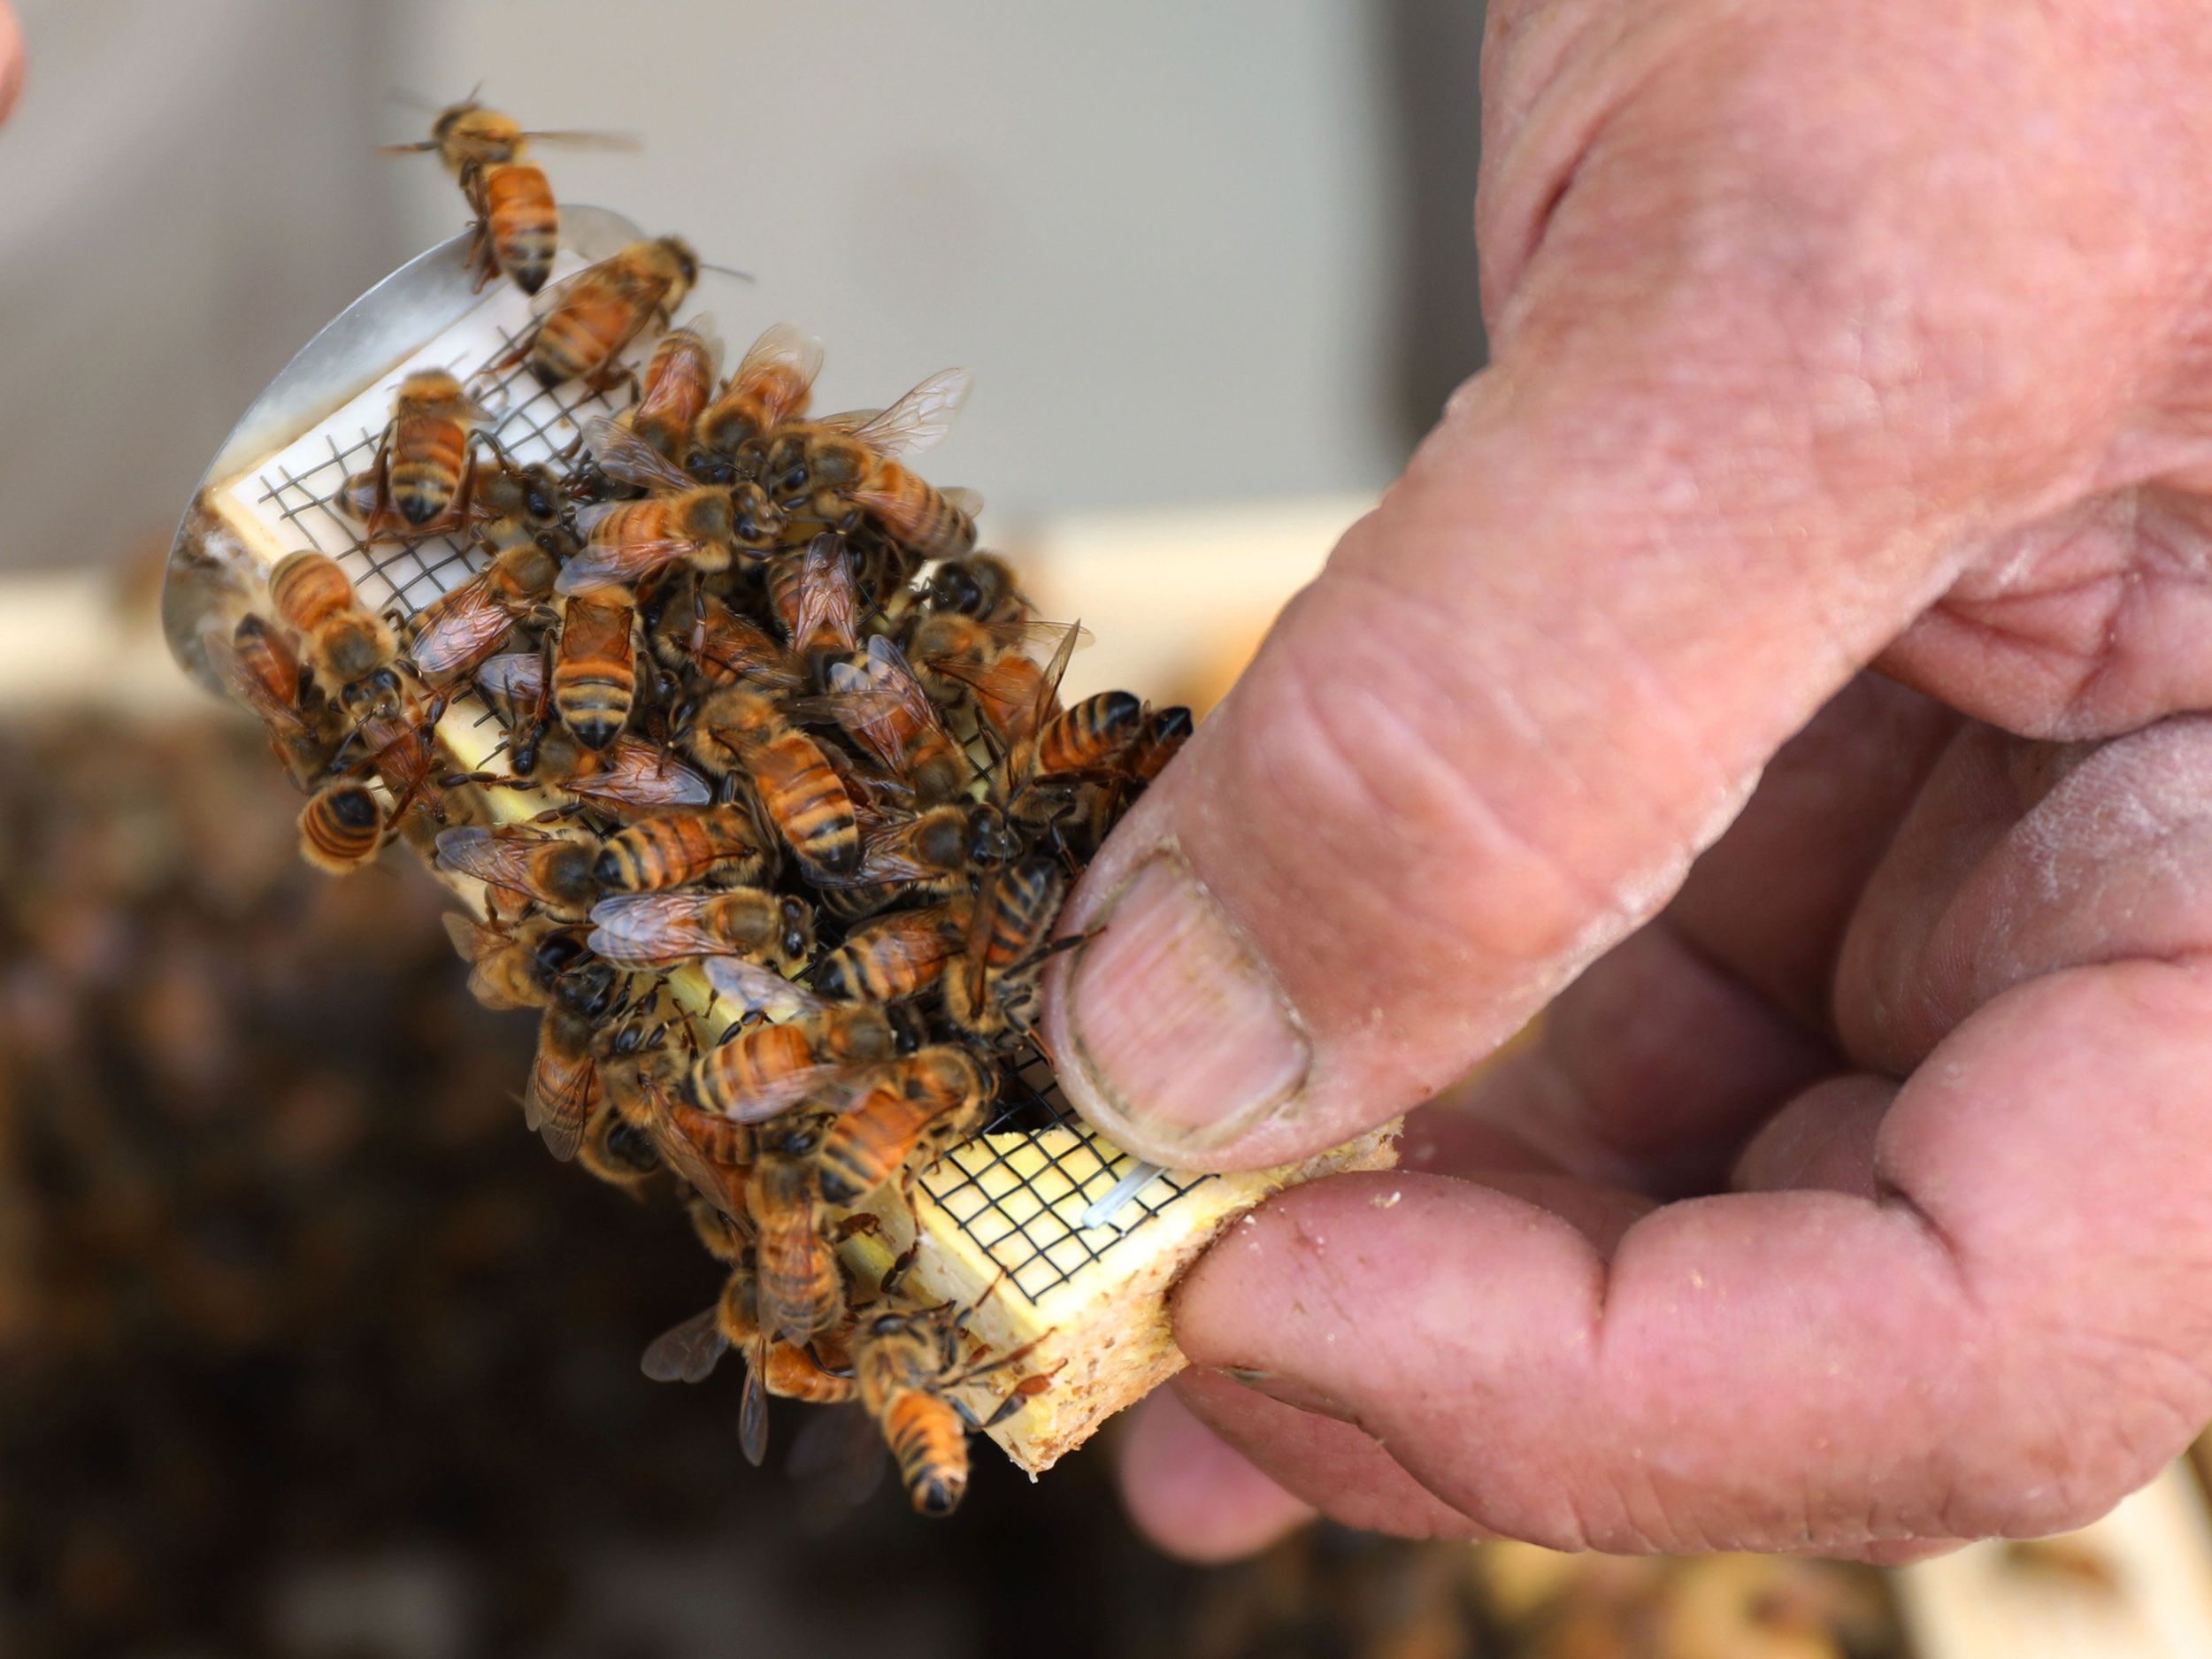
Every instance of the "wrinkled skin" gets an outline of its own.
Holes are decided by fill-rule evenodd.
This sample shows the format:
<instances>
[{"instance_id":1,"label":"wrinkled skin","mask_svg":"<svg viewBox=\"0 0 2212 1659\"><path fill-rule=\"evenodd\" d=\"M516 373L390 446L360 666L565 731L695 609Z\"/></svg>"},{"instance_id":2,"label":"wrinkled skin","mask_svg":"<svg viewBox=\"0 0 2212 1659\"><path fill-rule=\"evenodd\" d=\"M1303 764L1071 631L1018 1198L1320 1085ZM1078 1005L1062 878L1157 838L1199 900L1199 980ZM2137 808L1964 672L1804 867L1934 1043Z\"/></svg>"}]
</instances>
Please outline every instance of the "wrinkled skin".
<instances>
[{"instance_id":1,"label":"wrinkled skin","mask_svg":"<svg viewBox=\"0 0 2212 1659\"><path fill-rule=\"evenodd\" d=\"M1244 681L1117 833L1070 910L1072 932L1156 846L1175 843L1302 1022L1311 1061L1282 1108L1203 1146L1137 1106L1198 1048L1179 1029L1123 1095L1070 1084L1093 1118L1154 1156L1227 1168L1302 1156L1413 1105L1482 1058L1556 993L1543 1034L1417 1118L1404 1171L1319 1181L1272 1201L1189 1275L1176 1315L1195 1371L1128 1437L1124 1486L1142 1526L1187 1555L1234 1555L1314 1511L1405 1534L1497 1534L1609 1550L1784 1548L1899 1562L1978 1535L2039 1533L2086 1523L2149 1478L2212 1412L2212 11L2192 0L1498 0L1485 60L1486 159L1477 222L1496 363L1464 388L1394 488L1286 613ZM1061 964L1047 1029L1060 1056L1134 986Z\"/></svg>"}]
</instances>

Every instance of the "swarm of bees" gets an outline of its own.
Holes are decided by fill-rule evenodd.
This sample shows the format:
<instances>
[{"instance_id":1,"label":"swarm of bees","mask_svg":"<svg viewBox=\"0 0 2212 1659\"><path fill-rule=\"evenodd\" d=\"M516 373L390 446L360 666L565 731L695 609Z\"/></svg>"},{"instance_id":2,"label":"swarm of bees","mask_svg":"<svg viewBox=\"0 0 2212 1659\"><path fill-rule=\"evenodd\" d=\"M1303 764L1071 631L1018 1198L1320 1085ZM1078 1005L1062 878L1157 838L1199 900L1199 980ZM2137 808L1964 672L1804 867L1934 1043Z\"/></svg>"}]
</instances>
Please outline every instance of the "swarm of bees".
<instances>
[{"instance_id":1,"label":"swarm of bees","mask_svg":"<svg viewBox=\"0 0 2212 1659\"><path fill-rule=\"evenodd\" d=\"M371 615L334 560L302 549L274 565L261 603L204 637L210 660L264 721L279 759L304 795L299 847L311 864L345 873L403 838L450 876L482 884L484 915L448 918L479 1000L541 1018L523 1114L554 1154L634 1193L672 1186L730 1278L718 1303L648 1351L649 1375L696 1379L730 1347L747 1359L741 1440L754 1462L764 1455L768 1394L860 1404L890 1443L916 1508L949 1513L966 1482L966 1434L1018 1411L1050 1378L1021 1377L981 1419L956 1391L1015 1377L1028 1350L978 1356L960 1310L902 1297L910 1251L877 1284L856 1284L836 1246L881 1224L869 1210L983 1127L1006 1070L1032 1048L1040 977L1071 879L1191 731L1190 712L1110 691L1063 706L1058 687L1082 629L1035 618L1006 561L976 549L978 499L926 481L910 463L945 433L970 389L964 370L933 374L883 410L811 413L822 347L786 324L764 329L726 377L710 320L673 321L703 266L680 237L642 241L549 286L556 212L516 124L469 101L439 115L431 139L475 211L474 268L533 292L533 324L498 367L630 396L626 410L589 422L552 465L518 465L501 447L479 395L446 372L404 378L371 464L340 495L365 545L465 535L489 562L418 614ZM439 733L447 709L471 699L502 724L497 765L457 765ZM641 370L626 353L654 338Z\"/></svg>"}]
</instances>

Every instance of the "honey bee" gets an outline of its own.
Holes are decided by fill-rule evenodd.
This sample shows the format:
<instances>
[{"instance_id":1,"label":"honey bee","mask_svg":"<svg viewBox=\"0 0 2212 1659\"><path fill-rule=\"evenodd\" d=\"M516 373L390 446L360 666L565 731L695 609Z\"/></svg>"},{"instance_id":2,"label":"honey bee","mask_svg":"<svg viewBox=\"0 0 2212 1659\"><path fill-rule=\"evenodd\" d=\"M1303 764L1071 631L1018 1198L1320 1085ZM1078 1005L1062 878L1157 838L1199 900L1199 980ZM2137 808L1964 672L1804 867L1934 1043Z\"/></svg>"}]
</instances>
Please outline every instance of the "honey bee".
<instances>
[{"instance_id":1,"label":"honey bee","mask_svg":"<svg viewBox=\"0 0 2212 1659\"><path fill-rule=\"evenodd\" d=\"M949 708L970 707L1002 753L1016 753L1034 736L1041 722L1058 711L1056 690L1073 651L1089 638L1079 626L1039 621L983 623L956 613L930 611L920 618L909 638L906 653L918 680L933 701ZM1050 641L1056 647L1050 661L1041 666L1026 654L1025 646Z\"/></svg>"},{"instance_id":2,"label":"honey bee","mask_svg":"<svg viewBox=\"0 0 2212 1659\"><path fill-rule=\"evenodd\" d=\"M561 530L567 510L561 479L544 463L518 467L503 461L495 469L476 468L468 501L479 540L495 555L533 541L549 554L566 554L570 539L564 534L549 539L547 533Z\"/></svg>"},{"instance_id":3,"label":"honey bee","mask_svg":"<svg viewBox=\"0 0 2212 1659\"><path fill-rule=\"evenodd\" d=\"M612 893L649 893L682 887L712 873L725 873L745 882L766 873L766 849L750 811L743 803L727 803L695 812L660 816L641 820L605 839L594 872L601 886Z\"/></svg>"},{"instance_id":4,"label":"honey bee","mask_svg":"<svg viewBox=\"0 0 2212 1659\"><path fill-rule=\"evenodd\" d=\"M726 386L697 419L686 464L692 474L710 482L728 484L739 479L739 453L766 434L803 415L824 357L821 343L788 325L778 323L764 330L745 354Z\"/></svg>"},{"instance_id":5,"label":"honey bee","mask_svg":"<svg viewBox=\"0 0 2212 1659\"><path fill-rule=\"evenodd\" d=\"M925 909L898 911L856 928L840 947L825 956L812 976L812 988L823 997L881 1002L913 996L937 982L960 949L968 931L972 904L963 900Z\"/></svg>"},{"instance_id":6,"label":"honey bee","mask_svg":"<svg viewBox=\"0 0 2212 1659\"><path fill-rule=\"evenodd\" d=\"M472 450L477 427L488 417L453 374L442 370L424 370L409 374L396 389L392 414L381 435L371 472L378 488L368 517L372 525L395 509L406 524L419 530L446 517L458 502L464 518L467 511L467 486L474 469Z\"/></svg>"},{"instance_id":7,"label":"honey bee","mask_svg":"<svg viewBox=\"0 0 2212 1659\"><path fill-rule=\"evenodd\" d=\"M650 637L655 657L673 672L695 675L710 687L747 683L762 689L789 690L806 684L806 672L763 626L732 609L718 596L695 592L690 603L677 595L669 595L655 620Z\"/></svg>"},{"instance_id":8,"label":"honey bee","mask_svg":"<svg viewBox=\"0 0 2212 1659\"><path fill-rule=\"evenodd\" d=\"M767 1397L772 1394L822 1404L837 1404L856 1397L857 1386L848 1366L830 1370L806 1347L769 1339L759 1317L757 1270L750 1261L740 1258L715 1306L665 1332L647 1348L641 1365L646 1375L657 1381L699 1382L710 1374L724 1352L735 1348L746 1356L748 1377L740 1415L741 1446L749 1462L757 1467L764 1460L768 1434Z\"/></svg>"},{"instance_id":9,"label":"honey bee","mask_svg":"<svg viewBox=\"0 0 2212 1659\"><path fill-rule=\"evenodd\" d=\"M503 647L516 627L549 596L559 570L558 561L538 541L528 539L501 551L486 569L427 605L415 619L409 653L418 675L429 684L441 684L467 674Z\"/></svg>"},{"instance_id":10,"label":"honey bee","mask_svg":"<svg viewBox=\"0 0 2212 1659\"><path fill-rule=\"evenodd\" d=\"M589 423L585 433L603 470L618 481L652 491L645 500L604 503L581 510L576 518L588 540L582 551L565 566L555 588L565 595L628 585L680 561L705 574L726 570L740 551L761 555L780 544L783 517L757 485L702 486L672 467L641 441L603 417Z\"/></svg>"},{"instance_id":11,"label":"honey bee","mask_svg":"<svg viewBox=\"0 0 2212 1659\"><path fill-rule=\"evenodd\" d=\"M747 1206L757 1227L757 1292L759 1325L770 1339L802 1343L838 1324L846 1309L844 1275L826 1234L814 1157L821 1136L818 1120L809 1119L786 1128L760 1146L747 1187Z\"/></svg>"},{"instance_id":12,"label":"honey bee","mask_svg":"<svg viewBox=\"0 0 2212 1659\"><path fill-rule=\"evenodd\" d=\"M538 1133L555 1158L565 1163L574 1158L584 1128L599 1105L601 1091L594 1045L597 1028L589 1018L557 1004L548 1008L541 1019L539 1040L523 1100L526 1124Z\"/></svg>"},{"instance_id":13,"label":"honey bee","mask_svg":"<svg viewBox=\"0 0 2212 1659\"><path fill-rule=\"evenodd\" d=\"M834 719L925 805L954 801L965 794L972 768L896 644L885 635L870 638L863 662L831 662L825 673L830 691L821 698L805 701L793 710L803 718L820 714Z\"/></svg>"},{"instance_id":14,"label":"honey bee","mask_svg":"<svg viewBox=\"0 0 2212 1659\"><path fill-rule=\"evenodd\" d=\"M549 389L581 377L592 392L605 392L625 377L617 362L628 343L656 322L665 324L695 282L701 267L695 253L683 239L672 235L629 244L618 252L541 290L531 303L535 323L500 368L526 359L534 376Z\"/></svg>"},{"instance_id":15,"label":"honey bee","mask_svg":"<svg viewBox=\"0 0 2212 1659\"><path fill-rule=\"evenodd\" d=\"M856 593L843 537L833 532L814 536L803 555L772 561L765 574L769 602L786 631L795 659L809 664L829 656L848 656L857 649Z\"/></svg>"},{"instance_id":16,"label":"honey bee","mask_svg":"<svg viewBox=\"0 0 2212 1659\"><path fill-rule=\"evenodd\" d=\"M1012 566L998 555L977 551L960 558L943 561L933 574L927 591L928 604L936 612L959 614L985 624L1023 620L1029 615L1029 603L1019 590Z\"/></svg>"},{"instance_id":17,"label":"honey bee","mask_svg":"<svg viewBox=\"0 0 2212 1659\"><path fill-rule=\"evenodd\" d=\"M616 591L572 595L565 600L551 680L552 702L565 726L587 748L600 753L607 749L628 721L636 692L635 612L626 597Z\"/></svg>"},{"instance_id":18,"label":"honey bee","mask_svg":"<svg viewBox=\"0 0 2212 1659\"><path fill-rule=\"evenodd\" d=\"M311 687L303 676L301 662L287 641L259 617L248 612L229 631L211 620L202 632L204 656L224 686L263 720L273 750L299 788L310 789L329 764L335 745L335 738L326 730L327 722L309 713L305 701Z\"/></svg>"},{"instance_id":19,"label":"honey bee","mask_svg":"<svg viewBox=\"0 0 2212 1659\"><path fill-rule=\"evenodd\" d=\"M380 803L372 789L358 781L329 784L311 796L298 818L301 856L311 865L331 874L348 874L372 860L383 846L388 828Z\"/></svg>"},{"instance_id":20,"label":"honey bee","mask_svg":"<svg viewBox=\"0 0 2212 1659\"><path fill-rule=\"evenodd\" d=\"M495 827L462 826L445 829L435 839L436 867L470 877L540 906L555 918L581 921L600 895L595 871L600 854L596 843L543 833L527 826L506 826Z\"/></svg>"},{"instance_id":21,"label":"honey bee","mask_svg":"<svg viewBox=\"0 0 2212 1659\"><path fill-rule=\"evenodd\" d=\"M946 1017L968 1035L995 1046L1010 1047L1025 1039L1031 1028L1041 964L1055 951L1077 942L1079 934L1056 943L1048 942L1066 895L1068 879L1052 858L1033 856L1010 864L989 878L975 901L967 950L957 969L943 975L942 992Z\"/></svg>"},{"instance_id":22,"label":"honey bee","mask_svg":"<svg viewBox=\"0 0 2212 1659\"><path fill-rule=\"evenodd\" d=\"M1111 690L1087 696L1044 721L1033 743L1017 764L1031 779L1108 772L1144 733L1144 711L1141 701L1125 691Z\"/></svg>"},{"instance_id":23,"label":"honey bee","mask_svg":"<svg viewBox=\"0 0 2212 1659\"><path fill-rule=\"evenodd\" d=\"M708 962L706 975L718 992L737 999L741 1009L780 1003L795 1016L781 1022L733 1026L723 1041L699 1057L692 1069L692 1091L703 1109L746 1123L764 1121L804 1102L822 1107L851 1099L884 1082L882 1065L919 1048L926 1030L911 1008L827 1001L791 985L761 986L767 971L733 957Z\"/></svg>"},{"instance_id":24,"label":"honey bee","mask_svg":"<svg viewBox=\"0 0 2212 1659\"><path fill-rule=\"evenodd\" d=\"M982 1127L997 1087L995 1072L987 1072L960 1044L940 1044L922 1048L901 1060L884 1065L875 1084L851 1110L840 1113L826 1130L816 1158L823 1200L840 1207L854 1205L887 1182L926 1144L933 1164L942 1150ZM910 1167L915 1176L926 1165L919 1162Z\"/></svg>"},{"instance_id":25,"label":"honey bee","mask_svg":"<svg viewBox=\"0 0 2212 1659\"><path fill-rule=\"evenodd\" d=\"M695 425L713 393L722 351L721 342L713 335L711 319L701 316L682 327L672 329L657 342L641 379L638 403L619 419L622 425L673 465L680 467L690 447Z\"/></svg>"},{"instance_id":26,"label":"honey bee","mask_svg":"<svg viewBox=\"0 0 2212 1659\"><path fill-rule=\"evenodd\" d=\"M480 772L454 774L442 780L449 786L470 782L486 787L559 791L623 821L676 808L706 806L713 796L706 780L689 767L627 733L619 734L603 754L588 749L565 726L549 724L549 687L540 652L519 652L492 657L477 672L477 687L511 713L509 723L516 734L510 752L514 775Z\"/></svg>"},{"instance_id":27,"label":"honey bee","mask_svg":"<svg viewBox=\"0 0 2212 1659\"><path fill-rule=\"evenodd\" d=\"M482 1006L495 1010L549 1006L549 969L539 954L541 942L503 921L479 922L472 916L449 911L441 918L458 956L470 966L469 992Z\"/></svg>"},{"instance_id":28,"label":"honey bee","mask_svg":"<svg viewBox=\"0 0 2212 1659\"><path fill-rule=\"evenodd\" d=\"M1001 809L987 803L965 802L931 808L868 837L852 879L856 884L886 883L901 891L918 889L941 895L965 889L971 879L998 867L1023 851L1021 840Z\"/></svg>"},{"instance_id":29,"label":"honey bee","mask_svg":"<svg viewBox=\"0 0 2212 1659\"><path fill-rule=\"evenodd\" d=\"M834 876L851 873L861 852L858 820L854 799L817 741L792 726L769 696L743 687L716 691L702 703L686 739L692 755L717 776L741 770L750 780L769 818L794 855L810 870Z\"/></svg>"},{"instance_id":30,"label":"honey bee","mask_svg":"<svg viewBox=\"0 0 2212 1659\"><path fill-rule=\"evenodd\" d=\"M634 1126L621 1111L611 1104L602 1104L586 1126L578 1146L578 1160L595 1178L640 1196L646 1185L665 1167L655 1142L648 1134Z\"/></svg>"},{"instance_id":31,"label":"honey bee","mask_svg":"<svg viewBox=\"0 0 2212 1659\"><path fill-rule=\"evenodd\" d=\"M757 888L737 887L720 891L624 894L601 900L590 910L595 930L588 941L591 949L608 961L626 967L660 968L713 956L739 956L764 963L787 974L800 971L814 948L813 914L803 900Z\"/></svg>"},{"instance_id":32,"label":"honey bee","mask_svg":"<svg viewBox=\"0 0 2212 1659\"><path fill-rule=\"evenodd\" d=\"M600 1085L607 1101L634 1132L648 1140L663 1164L676 1173L708 1207L728 1221L744 1217L744 1187L752 1154L750 1131L702 1112L684 1100L689 1057L669 1046L664 1033L632 1022L617 1028L601 1042L599 1056Z\"/></svg>"},{"instance_id":33,"label":"honey bee","mask_svg":"<svg viewBox=\"0 0 2212 1659\"><path fill-rule=\"evenodd\" d=\"M858 512L868 513L922 558L957 558L972 549L980 501L969 491L938 491L896 458L919 453L941 439L967 396L972 377L956 368L927 378L887 409L855 426L834 421L795 422L768 436L763 478L772 498L788 510L804 511L833 527Z\"/></svg>"},{"instance_id":34,"label":"honey bee","mask_svg":"<svg viewBox=\"0 0 2212 1659\"><path fill-rule=\"evenodd\" d=\"M302 636L307 664L316 677L349 711L368 709L386 713L396 705L400 681L395 670L398 646L388 625L360 605L352 584L333 559L319 552L302 550L286 556L269 574L269 594L280 618Z\"/></svg>"},{"instance_id":35,"label":"honey bee","mask_svg":"<svg viewBox=\"0 0 2212 1659\"><path fill-rule=\"evenodd\" d=\"M961 1340L965 1321L974 1311L942 1306L911 1312L881 1312L861 1321L854 1350L860 1397L892 1451L910 1501L918 1512L937 1517L951 1514L964 1495L969 1471L966 1436L1006 1420L1050 1385L1050 1373L1033 1375L1018 1383L988 1417L980 1420L951 1391L974 1386L1023 1362L1035 1344L1028 1344L993 1359L963 1364Z\"/></svg>"},{"instance_id":36,"label":"honey bee","mask_svg":"<svg viewBox=\"0 0 2212 1659\"><path fill-rule=\"evenodd\" d=\"M511 118L476 104L472 97L439 112L427 142L383 146L388 154L436 150L446 167L456 177L479 220L468 262L479 271L477 287L504 273L526 294L536 295L550 273L557 243L558 211L542 171L524 158L529 142L542 141L626 148L631 142L615 134L524 131Z\"/></svg>"},{"instance_id":37,"label":"honey bee","mask_svg":"<svg viewBox=\"0 0 2212 1659\"><path fill-rule=\"evenodd\" d=\"M364 769L373 773L393 799L386 815L388 824L404 826L426 815L442 823L447 816L438 771L440 761L436 728L446 704L442 694L422 704L410 700L405 707L375 710L365 716L339 749L329 770L334 773L357 777ZM363 752L361 758L351 758L350 752L357 741Z\"/></svg>"}]
</instances>

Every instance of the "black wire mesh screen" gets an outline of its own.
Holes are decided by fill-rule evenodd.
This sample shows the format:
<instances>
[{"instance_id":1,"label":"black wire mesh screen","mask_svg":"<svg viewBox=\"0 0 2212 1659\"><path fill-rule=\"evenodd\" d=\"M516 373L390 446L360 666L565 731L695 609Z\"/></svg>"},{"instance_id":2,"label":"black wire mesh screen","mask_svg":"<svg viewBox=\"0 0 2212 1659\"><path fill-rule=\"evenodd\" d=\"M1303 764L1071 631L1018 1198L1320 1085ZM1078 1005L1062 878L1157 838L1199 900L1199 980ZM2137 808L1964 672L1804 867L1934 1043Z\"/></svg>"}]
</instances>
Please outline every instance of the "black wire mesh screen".
<instances>
[{"instance_id":1,"label":"black wire mesh screen","mask_svg":"<svg viewBox=\"0 0 2212 1659\"><path fill-rule=\"evenodd\" d=\"M411 617L482 569L489 559L459 535L441 534L410 542L370 545L334 506L348 480L372 468L381 431L363 426L343 444L337 431L321 434L326 457L296 472L280 457L260 473L259 503L316 549L337 560L370 610ZM546 388L519 363L495 368L512 350L514 341L502 329L502 346L463 376L472 392L493 415L488 426L511 457L521 465L549 459L572 442L582 425L599 414L619 412L607 396L583 392L580 381L561 388Z\"/></svg>"},{"instance_id":2,"label":"black wire mesh screen","mask_svg":"<svg viewBox=\"0 0 2212 1659\"><path fill-rule=\"evenodd\" d=\"M1033 1054L1006 1072L991 1120L978 1137L956 1148L921 1179L954 1224L1005 1274L1004 1284L1033 1303L1069 1280L1210 1176L1164 1171L1140 1184L1098 1227L1081 1226L1084 1213L1140 1166L1135 1159L1097 1137L1067 1106L1041 1056ZM349 480L373 467L382 432L357 420L319 434L308 465L296 442L259 471L255 506L344 569L369 609L411 617L485 567L488 557L458 535L440 534L405 543L369 543L334 505ZM584 423L620 405L580 386L547 389L520 363L497 366L513 353L514 337L502 327L500 344L462 377L492 417L488 424L508 455L522 465L550 458L571 445ZM480 726L493 715L462 704L455 711ZM454 334L481 332L473 317L456 325Z\"/></svg>"},{"instance_id":3,"label":"black wire mesh screen","mask_svg":"<svg viewBox=\"0 0 2212 1659\"><path fill-rule=\"evenodd\" d=\"M957 1225L1033 1303L1067 1281L1188 1191L1214 1177L1163 1171L1133 1192L1115 1214L1096 1228L1079 1225L1085 1209L1107 1196L1138 1162L1095 1135L1068 1107L1042 1056L1033 1053L1005 1073L992 1119L979 1136L956 1148L921 1183Z\"/></svg>"}]
</instances>

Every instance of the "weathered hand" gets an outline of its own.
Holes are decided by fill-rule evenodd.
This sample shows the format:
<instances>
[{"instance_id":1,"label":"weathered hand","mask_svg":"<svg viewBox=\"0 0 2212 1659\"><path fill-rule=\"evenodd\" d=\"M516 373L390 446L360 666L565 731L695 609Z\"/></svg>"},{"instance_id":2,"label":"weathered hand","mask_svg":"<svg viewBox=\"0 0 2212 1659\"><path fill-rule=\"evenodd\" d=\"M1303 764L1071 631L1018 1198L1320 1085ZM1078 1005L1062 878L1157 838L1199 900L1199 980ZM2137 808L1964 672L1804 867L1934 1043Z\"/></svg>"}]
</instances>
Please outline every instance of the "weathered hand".
<instances>
[{"instance_id":1,"label":"weathered hand","mask_svg":"<svg viewBox=\"0 0 2212 1659\"><path fill-rule=\"evenodd\" d=\"M1793 1548L1894 1560L1959 1538L2079 1524L2147 1479L2212 1412L2212 11L2192 0L2119 6L1985 0L1517 0L1492 8L1480 233L1495 355L1092 870L1066 925L1111 925L1057 970L1048 1031L1074 1098L1125 1144L1180 1165L1259 1166L1311 1153L1410 1107L1478 1062L1556 994L1540 1041L1417 1119L1405 1171L1322 1181L1271 1202L1192 1272L1177 1314L1195 1371L1131 1443L1131 1502L1156 1537L1191 1554L1233 1553L1313 1508L1360 1525L1620 1548Z\"/></svg>"}]
</instances>

